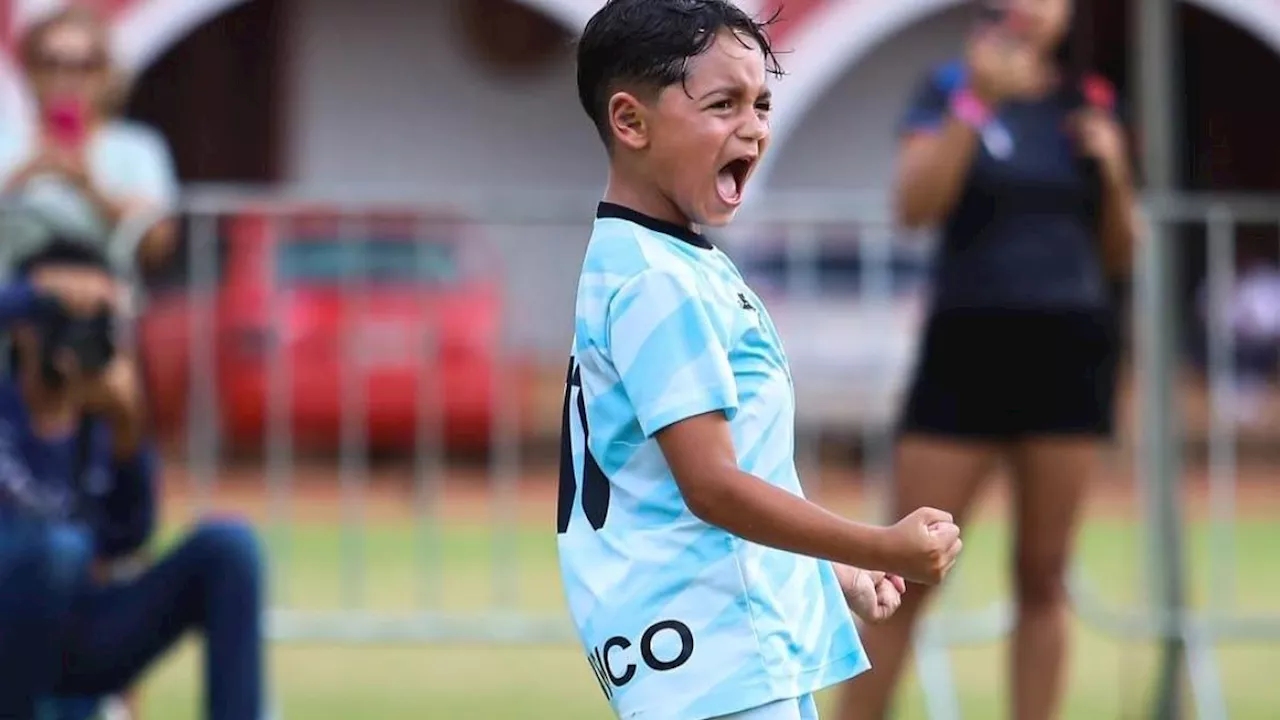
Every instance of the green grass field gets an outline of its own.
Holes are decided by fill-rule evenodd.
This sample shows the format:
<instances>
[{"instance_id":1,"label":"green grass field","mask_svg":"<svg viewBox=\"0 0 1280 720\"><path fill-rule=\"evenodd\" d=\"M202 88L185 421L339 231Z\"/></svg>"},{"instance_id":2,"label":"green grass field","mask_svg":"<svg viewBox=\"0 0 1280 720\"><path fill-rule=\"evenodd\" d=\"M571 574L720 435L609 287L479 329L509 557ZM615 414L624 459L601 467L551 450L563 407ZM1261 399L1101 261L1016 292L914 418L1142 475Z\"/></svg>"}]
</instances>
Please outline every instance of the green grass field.
<instances>
[{"instance_id":1,"label":"green grass field","mask_svg":"<svg viewBox=\"0 0 1280 720\"><path fill-rule=\"evenodd\" d=\"M570 644L551 646L276 644L270 652L273 692L286 720L433 718L583 720L609 717L606 705L580 652ZM499 600L529 612L557 615L562 608L552 535L543 524L523 524L502 538L479 526L450 525L429 536L407 522L377 522L358 545L365 564L363 602L372 609L394 612L411 610L424 599L453 612L473 612ZM1079 623L1066 718L1136 718L1145 711L1156 656L1149 644L1121 644ZM331 525L300 525L287 534L269 533L275 564L275 590L294 607L314 610L343 608L344 559L353 557L341 531ZM1192 535L1196 602L1203 607L1219 607L1232 595L1243 610L1280 612L1280 522L1241 521L1234 538L1238 581L1231 587L1208 588L1207 530L1198 524ZM1143 591L1141 535L1133 522L1092 520L1082 538L1082 560L1089 577L1111 604L1137 603ZM1275 718L1280 707L1280 645L1225 645L1217 655L1233 718ZM1003 526L990 521L969 527L965 555L945 604L950 608L976 608L1005 595L1007 540ZM192 644L179 651L147 680L144 693L148 719L177 720L199 717L199 648ZM998 643L957 650L953 655L965 718L1003 718L1003 647ZM902 694L900 718L924 717L923 699L913 678ZM428 565L423 547L433 549L442 562ZM499 555L512 563L509 571L494 564ZM506 588L495 591L495 578Z\"/></svg>"}]
</instances>

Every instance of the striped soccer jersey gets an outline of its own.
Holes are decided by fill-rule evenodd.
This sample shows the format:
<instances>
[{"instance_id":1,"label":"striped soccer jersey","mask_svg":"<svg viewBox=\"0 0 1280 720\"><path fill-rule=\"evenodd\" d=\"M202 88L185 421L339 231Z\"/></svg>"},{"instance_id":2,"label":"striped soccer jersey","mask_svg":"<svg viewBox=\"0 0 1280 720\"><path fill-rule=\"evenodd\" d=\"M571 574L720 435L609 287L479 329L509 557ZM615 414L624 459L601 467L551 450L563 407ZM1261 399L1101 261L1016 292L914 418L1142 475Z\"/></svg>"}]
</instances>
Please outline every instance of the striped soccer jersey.
<instances>
[{"instance_id":1,"label":"striped soccer jersey","mask_svg":"<svg viewBox=\"0 0 1280 720\"><path fill-rule=\"evenodd\" d=\"M698 414L721 411L728 417L740 468L792 493L803 494L794 464L794 398L789 368L776 328L729 258L701 235L606 202L600 208L586 254L576 300L575 335L566 391L557 544L567 600L593 671L620 718L652 720L703 720L805 695L858 674L869 666L831 564L747 542L698 519L689 510L653 435L662 428Z\"/></svg>"}]
</instances>

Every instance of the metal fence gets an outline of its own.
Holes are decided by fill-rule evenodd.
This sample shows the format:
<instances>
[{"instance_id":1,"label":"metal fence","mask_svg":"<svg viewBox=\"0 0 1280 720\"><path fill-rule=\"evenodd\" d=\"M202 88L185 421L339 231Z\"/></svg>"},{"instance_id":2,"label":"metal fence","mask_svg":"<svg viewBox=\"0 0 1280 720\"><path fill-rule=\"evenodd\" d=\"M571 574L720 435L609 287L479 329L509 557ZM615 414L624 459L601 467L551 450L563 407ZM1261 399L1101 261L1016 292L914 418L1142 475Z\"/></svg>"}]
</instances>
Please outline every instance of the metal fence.
<instances>
[{"instance_id":1,"label":"metal fence","mask_svg":"<svg viewBox=\"0 0 1280 720\"><path fill-rule=\"evenodd\" d=\"M562 369L568 347L573 293L594 199L591 195L513 194L477 202L457 197L431 205L344 192L342 201L248 195L206 189L189 193L183 211L186 265L178 287L153 291L145 315L169 314L172 324L148 337L161 350L185 347L183 381L165 396L184 400L173 420L184 428L186 461L200 504L213 501L232 445L257 434L276 579L304 571L296 480L303 462L302 435L330 436L339 504L340 538L335 544L338 604L322 608L301 601L288 582L275 583L269 629L276 640L542 642L573 638L558 601L525 604L528 577L521 573L521 489L539 464L525 453L558 432L558 420L538 424L542 405L512 401L530 391L512 367ZM857 322L796 368L798 393L841 398L844 415L800 398L802 474L818 465L818 442L833 432L861 447L861 477L875 489L891 479L891 416L907 374L923 288L913 280L929 241L899 237L886 221L884 199L807 195L777 196L744 216L722 242L773 286L767 303L793 307L794 317L780 327L787 341L805 334L806 323ZM1211 610L1193 612L1166 592L1163 604L1109 605L1082 572L1074 574L1071 587L1077 611L1086 622L1119 639L1182 641L1199 718L1227 716L1213 653L1220 643L1280 642L1280 616L1249 616L1234 609L1230 593L1216 592ZM1225 326L1209 324L1208 374L1212 412L1208 431L1212 582L1216 589L1234 586L1232 535L1237 459L1232 335ZM473 562L489 573L486 589L450 606L446 601L449 558L446 446L457 441L484 448L489 531ZM379 525L370 521L371 457L387 424L413 427L391 444L409 461L404 513L410 550L398 585L411 597L391 611L370 600L370 555L379 551ZM1234 242L1240 225L1280 227L1280 203L1261 199L1180 197L1148 199L1147 214L1153 225L1200 228L1206 235L1209 304L1216 310L1235 281ZM968 611L943 602L918 638L917 661L933 718L959 717L948 652L953 646L993 641L1008 631L1013 617L1007 602ZM448 313L469 312L466 300L450 304L433 291L391 299L370 290L379 278L418 279L438 272L447 281L489 275L501 297L494 318L449 322ZM1140 376L1154 361L1149 349L1169 312L1149 291L1150 243L1145 244L1135 271L1134 364ZM1152 437L1116 461L1136 463L1146 496L1178 496L1181 485L1147 471L1184 448ZM330 256L300 260L329 289L309 296L284 280L283 247L293 241L339 242ZM1184 559L1170 547L1153 547L1145 565L1154 583L1179 583ZM307 339L297 323L320 323L332 313L336 355ZM369 328L383 311L395 316L396 350L378 349ZM478 261L434 255L445 236L465 238L461 247L486 249ZM379 239L407 244L414 252L374 259L360 249ZM859 347L892 337L906 338L892 352L859 361ZM395 365L400 391L389 395L374 378L382 361ZM847 359L870 388L855 400L840 367ZM831 292L842 297L836 317L804 314ZM444 335L470 323L483 328L482 336L459 340ZM453 380L445 367L488 373L487 379ZM1180 530L1181 518L1143 516L1147 524ZM318 386L316 364L332 361L333 374ZM308 411L322 416L319 432L298 419ZM373 420L381 405L397 405L390 421ZM807 374L824 379L803 392L799 380ZM454 413L475 428L455 433ZM452 345L491 349L469 357ZM1143 408L1160 407L1148 387ZM474 386L474 401L456 400ZM405 308L421 302L421 315Z\"/></svg>"}]
</instances>

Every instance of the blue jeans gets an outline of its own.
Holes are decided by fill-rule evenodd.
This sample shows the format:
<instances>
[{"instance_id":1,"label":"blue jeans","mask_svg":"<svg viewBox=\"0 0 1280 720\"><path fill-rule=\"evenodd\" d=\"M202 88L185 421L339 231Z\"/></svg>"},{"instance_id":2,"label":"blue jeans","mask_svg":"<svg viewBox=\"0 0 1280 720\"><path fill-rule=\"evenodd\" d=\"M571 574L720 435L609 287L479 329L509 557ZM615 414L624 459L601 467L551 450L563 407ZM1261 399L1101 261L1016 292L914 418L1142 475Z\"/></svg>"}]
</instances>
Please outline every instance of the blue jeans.
<instances>
[{"instance_id":1,"label":"blue jeans","mask_svg":"<svg viewBox=\"0 0 1280 720\"><path fill-rule=\"evenodd\" d=\"M91 534L77 526L0 516L0 719L32 720L40 699L54 697L100 697L118 692L128 686L187 631L196 628L205 634L206 717L210 720L258 720L263 709L262 564L256 536L246 524L232 521L207 522L197 527L179 546L137 578L123 583L98 586L90 580Z\"/></svg>"},{"instance_id":2,"label":"blue jeans","mask_svg":"<svg viewBox=\"0 0 1280 720\"><path fill-rule=\"evenodd\" d=\"M40 720L93 720L101 708L102 702L99 698L61 698L44 703L42 707L43 713Z\"/></svg>"}]
</instances>

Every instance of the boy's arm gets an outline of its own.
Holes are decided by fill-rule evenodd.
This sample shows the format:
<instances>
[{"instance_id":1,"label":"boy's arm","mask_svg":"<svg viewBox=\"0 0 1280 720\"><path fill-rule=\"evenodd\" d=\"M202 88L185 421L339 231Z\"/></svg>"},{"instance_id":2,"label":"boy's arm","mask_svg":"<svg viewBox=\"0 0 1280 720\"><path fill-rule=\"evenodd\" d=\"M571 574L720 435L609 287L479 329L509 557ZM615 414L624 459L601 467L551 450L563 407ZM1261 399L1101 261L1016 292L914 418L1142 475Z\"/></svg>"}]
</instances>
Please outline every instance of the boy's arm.
<instances>
[{"instance_id":1,"label":"boy's arm","mask_svg":"<svg viewBox=\"0 0 1280 720\"><path fill-rule=\"evenodd\" d=\"M706 303L685 276L652 268L627 281L609 302L607 340L609 354L644 433L656 438L690 511L707 522L754 543L842 563L893 571L921 582L938 582L959 550L958 534L948 514L933 510L920 510L892 529L876 528L848 520L739 469L729 423L738 407L737 386L728 360L727 333L708 313ZM935 523L945 523L950 529L931 530Z\"/></svg>"},{"instance_id":2,"label":"boy's arm","mask_svg":"<svg viewBox=\"0 0 1280 720\"><path fill-rule=\"evenodd\" d=\"M659 432L656 437L691 512L706 522L749 541L783 550L853 566L883 568L895 562L889 530L851 521L739 469L727 420L722 413L708 413L675 423Z\"/></svg>"}]
</instances>

